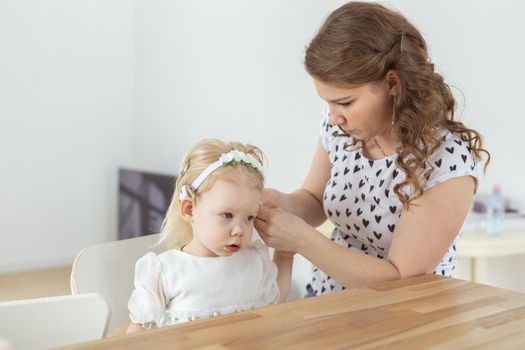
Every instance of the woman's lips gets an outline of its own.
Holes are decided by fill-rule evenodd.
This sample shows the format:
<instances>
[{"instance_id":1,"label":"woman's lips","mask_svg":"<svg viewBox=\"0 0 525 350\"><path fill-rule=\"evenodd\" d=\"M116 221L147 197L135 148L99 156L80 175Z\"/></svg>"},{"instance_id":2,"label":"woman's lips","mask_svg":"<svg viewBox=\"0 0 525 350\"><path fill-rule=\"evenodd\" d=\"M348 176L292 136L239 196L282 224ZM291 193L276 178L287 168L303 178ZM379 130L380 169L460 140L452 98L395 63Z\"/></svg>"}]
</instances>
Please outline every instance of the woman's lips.
<instances>
[{"instance_id":1,"label":"woman's lips","mask_svg":"<svg viewBox=\"0 0 525 350\"><path fill-rule=\"evenodd\" d=\"M233 245L229 245L225 246L225 249L230 252L237 252L240 248L240 246L235 244L231 244Z\"/></svg>"}]
</instances>

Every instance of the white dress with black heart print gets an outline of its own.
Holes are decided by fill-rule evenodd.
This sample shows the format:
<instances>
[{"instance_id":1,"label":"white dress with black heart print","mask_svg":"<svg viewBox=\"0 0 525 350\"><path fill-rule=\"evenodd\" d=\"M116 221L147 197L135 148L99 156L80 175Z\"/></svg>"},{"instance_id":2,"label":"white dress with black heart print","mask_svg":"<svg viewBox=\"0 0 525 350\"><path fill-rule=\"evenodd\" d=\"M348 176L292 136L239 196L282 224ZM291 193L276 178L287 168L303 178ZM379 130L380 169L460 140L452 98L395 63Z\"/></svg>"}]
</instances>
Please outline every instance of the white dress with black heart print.
<instances>
[{"instance_id":1,"label":"white dress with black heart print","mask_svg":"<svg viewBox=\"0 0 525 350\"><path fill-rule=\"evenodd\" d=\"M364 157L360 149L345 148L353 142L351 136L332 136L339 129L328 124L328 112L322 115L320 140L328 154L331 165L331 176L325 188L323 202L324 210L329 220L336 226L331 235L331 240L349 249L383 259L388 255L396 225L403 209L402 203L394 192L394 187L405 179L405 173L396 166L397 153L379 160L370 160ZM442 130L441 135L443 142L430 158L434 168L423 187L426 190L449 179L462 176L471 176L478 178L478 165L471 154L468 144L447 130ZM307 286L307 297L345 289L322 271L314 267L311 281ZM456 246L460 237L459 233L445 255L435 269L436 274L451 276L456 264ZM428 166L420 174L427 174ZM404 192L410 194L409 189Z\"/></svg>"}]
</instances>

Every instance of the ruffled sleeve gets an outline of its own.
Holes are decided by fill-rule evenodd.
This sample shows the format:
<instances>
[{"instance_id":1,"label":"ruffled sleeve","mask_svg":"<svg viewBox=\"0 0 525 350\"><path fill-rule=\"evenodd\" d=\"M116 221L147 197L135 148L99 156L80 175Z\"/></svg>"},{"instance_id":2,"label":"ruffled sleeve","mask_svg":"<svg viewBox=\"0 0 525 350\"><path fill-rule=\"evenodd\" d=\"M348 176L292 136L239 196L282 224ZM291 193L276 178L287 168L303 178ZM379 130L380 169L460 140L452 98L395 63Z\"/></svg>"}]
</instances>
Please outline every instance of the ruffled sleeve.
<instances>
[{"instance_id":1,"label":"ruffled sleeve","mask_svg":"<svg viewBox=\"0 0 525 350\"><path fill-rule=\"evenodd\" d=\"M268 248L262 241L258 240L253 243L253 245L261 258L262 266L262 277L260 286L261 296L262 301L265 305L274 304L278 302L280 293L279 288L277 282L277 268L276 264L272 261L269 254Z\"/></svg>"},{"instance_id":2,"label":"ruffled sleeve","mask_svg":"<svg viewBox=\"0 0 525 350\"><path fill-rule=\"evenodd\" d=\"M160 260L155 253L150 252L138 260L135 266L134 288L128 303L128 308L130 312L129 317L134 322L142 325L147 328L154 324L161 326L165 309L167 304L161 277L162 267Z\"/></svg>"}]
</instances>

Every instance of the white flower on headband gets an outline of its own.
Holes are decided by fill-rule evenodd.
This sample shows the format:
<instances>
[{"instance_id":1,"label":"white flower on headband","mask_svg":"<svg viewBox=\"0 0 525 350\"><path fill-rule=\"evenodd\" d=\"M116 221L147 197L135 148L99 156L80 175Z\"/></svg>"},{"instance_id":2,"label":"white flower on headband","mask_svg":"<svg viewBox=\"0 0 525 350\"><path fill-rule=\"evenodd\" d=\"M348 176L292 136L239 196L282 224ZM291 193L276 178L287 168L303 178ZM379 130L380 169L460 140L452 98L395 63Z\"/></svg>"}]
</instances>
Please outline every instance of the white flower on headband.
<instances>
[{"instance_id":1,"label":"white flower on headband","mask_svg":"<svg viewBox=\"0 0 525 350\"><path fill-rule=\"evenodd\" d=\"M237 150L230 151L232 152L225 153L220 156L219 160L223 165L227 165L239 163L250 166L258 170L262 175L264 169L259 161L255 157L250 154L245 153Z\"/></svg>"},{"instance_id":2,"label":"white flower on headband","mask_svg":"<svg viewBox=\"0 0 525 350\"><path fill-rule=\"evenodd\" d=\"M222 166L240 164L254 168L258 171L264 176L264 170L262 165L253 155L249 154L236 150L230 152L222 154L219 159L211 164L193 181L191 185L186 185L182 186L180 191L179 198L182 201L186 197L191 197L191 191L195 192L203 182L211 173L217 169Z\"/></svg>"}]
</instances>

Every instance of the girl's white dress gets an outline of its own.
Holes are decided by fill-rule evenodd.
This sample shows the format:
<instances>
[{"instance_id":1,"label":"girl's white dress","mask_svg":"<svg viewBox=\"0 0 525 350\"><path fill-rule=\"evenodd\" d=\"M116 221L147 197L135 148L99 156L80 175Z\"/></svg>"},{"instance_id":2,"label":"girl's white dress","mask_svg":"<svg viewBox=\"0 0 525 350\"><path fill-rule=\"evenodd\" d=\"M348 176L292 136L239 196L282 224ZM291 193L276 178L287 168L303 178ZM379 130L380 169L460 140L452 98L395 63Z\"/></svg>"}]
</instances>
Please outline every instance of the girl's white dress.
<instances>
[{"instance_id":1,"label":"girl's white dress","mask_svg":"<svg viewBox=\"0 0 525 350\"><path fill-rule=\"evenodd\" d=\"M134 290L131 295L128 305L131 321L148 327L152 324L162 326L218 316L224 314L256 308L276 303L279 297L279 291L277 283L277 267L270 258L267 246L262 241L258 240L253 242L247 247L228 257L198 257L175 249L169 250L158 255L152 252L148 253L137 261L135 268Z\"/></svg>"}]
</instances>

